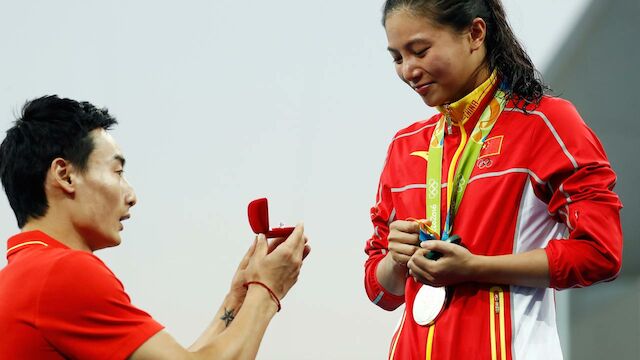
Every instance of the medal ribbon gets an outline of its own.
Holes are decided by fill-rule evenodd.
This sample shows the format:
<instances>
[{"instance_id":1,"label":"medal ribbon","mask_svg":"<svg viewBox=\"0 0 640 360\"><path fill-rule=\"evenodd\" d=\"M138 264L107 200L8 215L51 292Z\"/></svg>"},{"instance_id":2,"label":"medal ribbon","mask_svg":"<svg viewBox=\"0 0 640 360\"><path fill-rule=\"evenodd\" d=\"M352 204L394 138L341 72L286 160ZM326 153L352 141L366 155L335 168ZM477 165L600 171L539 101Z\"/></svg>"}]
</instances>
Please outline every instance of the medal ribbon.
<instances>
[{"instance_id":1,"label":"medal ribbon","mask_svg":"<svg viewBox=\"0 0 640 360\"><path fill-rule=\"evenodd\" d=\"M486 139L506 104L506 93L497 86L497 75L495 71L485 82L464 98L449 107L455 107L462 103L464 110L463 117L459 124L462 137L461 142L453 157L448 171L447 188L447 213L441 239L446 240L451 234L454 223L455 215L459 207L475 163ZM445 115L440 118L431 137L427 159L426 217L432 222L432 228L438 232L441 228L440 221L442 170L445 130L445 122L451 122L451 110L447 107ZM468 140L464 125L468 119L479 118ZM492 97L490 93L495 89ZM469 104L464 108L465 103Z\"/></svg>"}]
</instances>

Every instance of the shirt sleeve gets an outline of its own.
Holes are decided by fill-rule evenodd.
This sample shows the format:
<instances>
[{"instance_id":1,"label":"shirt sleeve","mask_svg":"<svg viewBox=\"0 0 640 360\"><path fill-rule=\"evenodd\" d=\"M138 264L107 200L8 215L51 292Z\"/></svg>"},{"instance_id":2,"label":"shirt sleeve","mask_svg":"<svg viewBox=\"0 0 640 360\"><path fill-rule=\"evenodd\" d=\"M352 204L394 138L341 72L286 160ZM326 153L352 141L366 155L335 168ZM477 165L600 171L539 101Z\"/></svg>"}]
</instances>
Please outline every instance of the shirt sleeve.
<instances>
[{"instance_id":1,"label":"shirt sleeve","mask_svg":"<svg viewBox=\"0 0 640 360\"><path fill-rule=\"evenodd\" d=\"M47 341L67 358L92 359L125 359L152 336L164 327L153 320L149 314L133 306L121 283L109 269L97 258L90 253L74 252L57 261L47 276L40 296L36 324Z\"/></svg>"},{"instance_id":2,"label":"shirt sleeve","mask_svg":"<svg viewBox=\"0 0 640 360\"><path fill-rule=\"evenodd\" d=\"M387 238L389 231L389 225L394 219L394 209L388 180L389 176L390 160L393 142L389 148L379 183L375 206L371 208L370 213L373 226L373 236L366 242L365 251L368 257L365 263L365 289L368 296L371 301L378 306L386 310L394 310L405 302L404 296L397 296L386 291L378 281L376 273L377 267L380 262L385 256L388 250L388 242Z\"/></svg>"},{"instance_id":3,"label":"shirt sleeve","mask_svg":"<svg viewBox=\"0 0 640 360\"><path fill-rule=\"evenodd\" d=\"M620 219L621 202L613 190L617 177L611 168L601 143L580 117L573 105L561 99L553 99L558 103L548 112L548 117L543 117L544 125L540 127L536 138L539 148L531 152L534 156L534 171L541 179L544 185L539 185L537 191L547 203L550 215L566 225L569 231L568 238L550 240L545 250L549 261L550 286L557 289L588 286L596 283L615 279L620 271L622 255L622 233Z\"/></svg>"}]
</instances>

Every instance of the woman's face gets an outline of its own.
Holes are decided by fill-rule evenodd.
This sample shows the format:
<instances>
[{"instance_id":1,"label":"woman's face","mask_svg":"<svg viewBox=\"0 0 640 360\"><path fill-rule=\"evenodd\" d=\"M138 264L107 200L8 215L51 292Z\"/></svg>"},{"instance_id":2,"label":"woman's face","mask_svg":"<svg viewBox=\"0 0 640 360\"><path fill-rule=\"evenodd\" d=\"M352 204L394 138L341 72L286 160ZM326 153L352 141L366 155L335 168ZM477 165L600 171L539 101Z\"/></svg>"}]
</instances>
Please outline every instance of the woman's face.
<instances>
[{"instance_id":1,"label":"woman's face","mask_svg":"<svg viewBox=\"0 0 640 360\"><path fill-rule=\"evenodd\" d=\"M488 69L484 62L485 54L484 40L485 30L484 23L481 19L476 19L469 30L462 33L454 31L451 27L437 26L425 17L417 16L406 10L398 10L389 14L386 19L385 28L388 40L388 49L393 58L398 76L419 94L428 106L439 106L457 101L481 84L489 75ZM477 20L481 23L479 29Z\"/></svg>"}]
</instances>

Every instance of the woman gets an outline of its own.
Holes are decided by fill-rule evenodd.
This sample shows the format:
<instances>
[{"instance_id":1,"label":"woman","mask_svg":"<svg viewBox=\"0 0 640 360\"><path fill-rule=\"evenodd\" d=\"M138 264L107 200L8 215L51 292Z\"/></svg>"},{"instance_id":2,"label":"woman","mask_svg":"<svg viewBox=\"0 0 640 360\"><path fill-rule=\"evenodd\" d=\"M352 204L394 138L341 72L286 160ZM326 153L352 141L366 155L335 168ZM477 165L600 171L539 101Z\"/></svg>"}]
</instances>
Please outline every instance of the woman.
<instances>
[{"instance_id":1,"label":"woman","mask_svg":"<svg viewBox=\"0 0 640 360\"><path fill-rule=\"evenodd\" d=\"M427 105L438 109L440 114L400 130L391 142L380 181L376 204L371 212L375 235L366 243L365 287L370 300L389 311L405 303L405 311L391 342L389 359L562 359L555 322L554 289L581 287L616 278L621 266L622 236L619 215L621 203L612 190L616 179L600 143L568 101L543 95L546 89L509 26L500 0L387 0L383 12L383 23L398 76L416 91ZM439 240L421 241L430 236L450 241L457 234L462 244Z\"/></svg>"}]
</instances>

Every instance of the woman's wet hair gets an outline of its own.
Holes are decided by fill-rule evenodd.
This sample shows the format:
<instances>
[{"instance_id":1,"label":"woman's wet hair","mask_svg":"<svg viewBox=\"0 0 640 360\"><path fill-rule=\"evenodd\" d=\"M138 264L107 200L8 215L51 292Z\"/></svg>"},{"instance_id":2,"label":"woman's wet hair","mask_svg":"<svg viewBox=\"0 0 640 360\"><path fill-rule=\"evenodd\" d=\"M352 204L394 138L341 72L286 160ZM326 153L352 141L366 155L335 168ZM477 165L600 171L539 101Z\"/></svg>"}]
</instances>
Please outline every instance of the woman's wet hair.
<instances>
[{"instance_id":1,"label":"woman's wet hair","mask_svg":"<svg viewBox=\"0 0 640 360\"><path fill-rule=\"evenodd\" d=\"M449 27L458 32L467 31L475 18L482 18L487 25L487 34L485 40L487 55L486 61L491 72L495 69L505 85L507 96L513 100L517 107L523 110L532 110L540 101L542 97L549 89L543 82L540 74L535 68L531 60L515 36L506 18L505 12L500 0L387 0L384 5L382 22L384 26L389 15L399 11L404 11L427 18L436 24Z\"/></svg>"}]
</instances>

